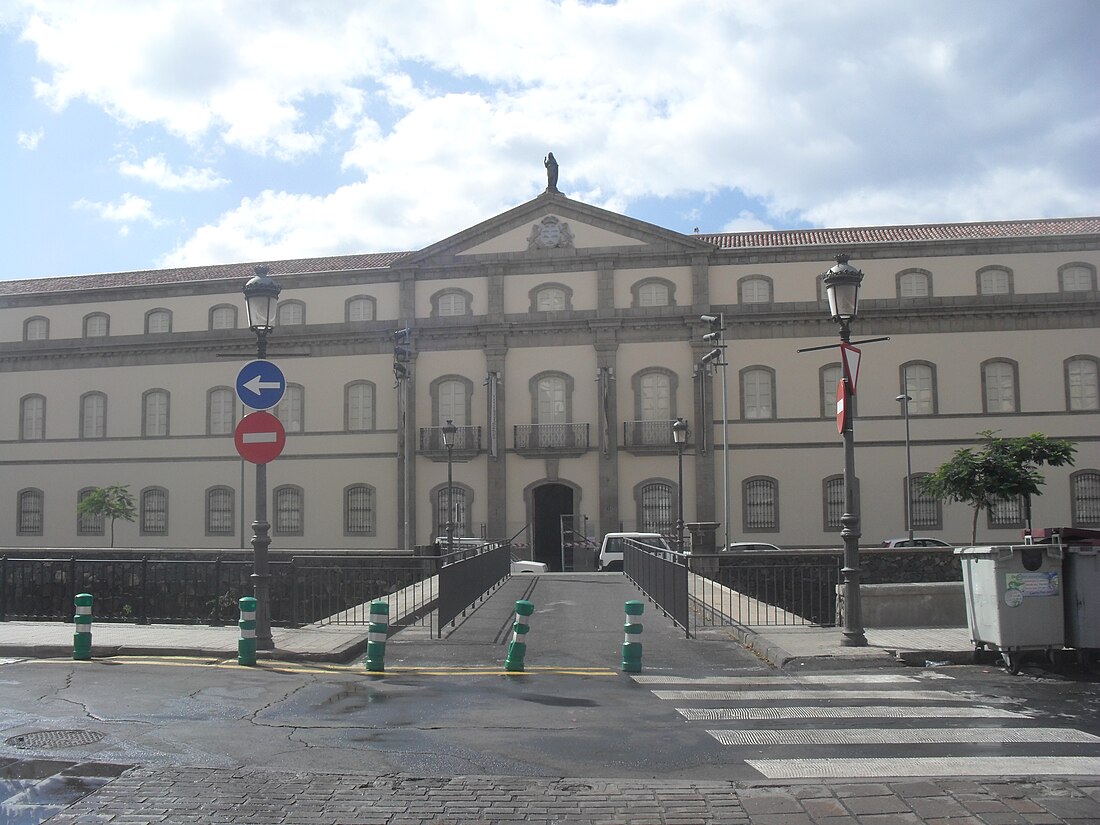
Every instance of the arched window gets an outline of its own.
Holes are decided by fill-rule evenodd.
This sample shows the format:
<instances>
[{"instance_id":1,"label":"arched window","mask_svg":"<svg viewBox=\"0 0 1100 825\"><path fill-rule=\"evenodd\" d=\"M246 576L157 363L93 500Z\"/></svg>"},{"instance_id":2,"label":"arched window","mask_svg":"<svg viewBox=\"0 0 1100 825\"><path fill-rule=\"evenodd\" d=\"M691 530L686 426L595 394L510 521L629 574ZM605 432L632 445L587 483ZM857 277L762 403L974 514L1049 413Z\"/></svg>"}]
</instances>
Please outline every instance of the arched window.
<instances>
[{"instance_id":1,"label":"arched window","mask_svg":"<svg viewBox=\"0 0 1100 825\"><path fill-rule=\"evenodd\" d=\"M1100 471L1089 469L1075 472L1070 476L1072 509L1072 526L1086 528L1100 528Z\"/></svg>"},{"instance_id":2,"label":"arched window","mask_svg":"<svg viewBox=\"0 0 1100 825\"><path fill-rule=\"evenodd\" d=\"M376 531L375 524L375 491L372 486L365 484L355 484L344 488L344 531L347 536L374 536Z\"/></svg>"},{"instance_id":3,"label":"arched window","mask_svg":"<svg viewBox=\"0 0 1100 825\"><path fill-rule=\"evenodd\" d=\"M140 496L140 534L145 535L166 535L168 531L168 491L162 487L150 487L142 490Z\"/></svg>"},{"instance_id":4,"label":"arched window","mask_svg":"<svg viewBox=\"0 0 1100 825\"><path fill-rule=\"evenodd\" d=\"M294 485L283 485L275 488L273 492L273 534L287 536L302 536L304 531L304 494L301 487Z\"/></svg>"},{"instance_id":5,"label":"arched window","mask_svg":"<svg viewBox=\"0 0 1100 825\"><path fill-rule=\"evenodd\" d=\"M992 266L977 270L978 295L990 295L1011 294L1013 290L1012 272L1002 267Z\"/></svg>"},{"instance_id":6,"label":"arched window","mask_svg":"<svg viewBox=\"0 0 1100 825\"><path fill-rule=\"evenodd\" d=\"M739 283L739 303L744 304L766 304L772 302L772 280L764 276L754 275L741 279Z\"/></svg>"},{"instance_id":7,"label":"arched window","mask_svg":"<svg viewBox=\"0 0 1100 825\"><path fill-rule=\"evenodd\" d=\"M779 530L778 491L778 482L774 478L759 476L746 479L743 483L743 514L744 528L746 532L775 532Z\"/></svg>"},{"instance_id":8,"label":"arched window","mask_svg":"<svg viewBox=\"0 0 1100 825\"><path fill-rule=\"evenodd\" d=\"M1096 269L1090 265L1082 263L1070 263L1059 268L1059 284L1061 292L1070 292L1091 291L1096 289Z\"/></svg>"},{"instance_id":9,"label":"arched window","mask_svg":"<svg viewBox=\"0 0 1100 825\"><path fill-rule=\"evenodd\" d=\"M302 385L288 383L282 398L272 411L282 424L286 432L302 432L304 425L304 390Z\"/></svg>"},{"instance_id":10,"label":"arched window","mask_svg":"<svg viewBox=\"0 0 1100 825\"><path fill-rule=\"evenodd\" d=\"M569 381L568 377L558 374L546 374L538 377L536 381L535 422L539 424L553 424L568 423L570 415Z\"/></svg>"},{"instance_id":11,"label":"arched window","mask_svg":"<svg viewBox=\"0 0 1100 825\"><path fill-rule=\"evenodd\" d=\"M80 413L80 427L81 439L105 438L106 432L107 396L100 392L91 392L81 396Z\"/></svg>"},{"instance_id":12,"label":"arched window","mask_svg":"<svg viewBox=\"0 0 1100 825\"><path fill-rule=\"evenodd\" d=\"M105 516L101 513L89 513L78 513L77 520L77 534L81 536L103 536L105 532ZM95 492L95 487L82 488L78 493L78 505Z\"/></svg>"},{"instance_id":13,"label":"arched window","mask_svg":"<svg viewBox=\"0 0 1100 825\"><path fill-rule=\"evenodd\" d=\"M1019 391L1017 379L1017 366L1015 362L1007 359L994 359L983 363L981 372L983 395L984 413L1007 413L1019 411Z\"/></svg>"},{"instance_id":14,"label":"arched window","mask_svg":"<svg viewBox=\"0 0 1100 825\"><path fill-rule=\"evenodd\" d=\"M205 516L206 534L212 536L220 536L233 535L235 524L234 491L231 487L219 485L208 488L205 495Z\"/></svg>"},{"instance_id":15,"label":"arched window","mask_svg":"<svg viewBox=\"0 0 1100 825\"><path fill-rule=\"evenodd\" d=\"M934 365L928 362L910 362L901 366L901 383L904 393L912 399L908 402L910 415L934 415L938 407L937 399L935 370Z\"/></svg>"},{"instance_id":16,"label":"arched window","mask_svg":"<svg viewBox=\"0 0 1100 825\"><path fill-rule=\"evenodd\" d=\"M142 435L148 437L163 437L169 434L169 392L162 389L154 389L145 392L142 397Z\"/></svg>"},{"instance_id":17,"label":"arched window","mask_svg":"<svg viewBox=\"0 0 1100 825\"><path fill-rule=\"evenodd\" d=\"M434 401L434 411L433 422L435 426L441 426L450 419L456 427L468 426L470 414L470 396L473 384L467 379L456 376L443 376L432 383L431 391Z\"/></svg>"},{"instance_id":18,"label":"arched window","mask_svg":"<svg viewBox=\"0 0 1100 825\"><path fill-rule=\"evenodd\" d=\"M346 318L349 323L366 322L376 320L376 301L374 297L361 295L349 298L346 303Z\"/></svg>"},{"instance_id":19,"label":"arched window","mask_svg":"<svg viewBox=\"0 0 1100 825\"><path fill-rule=\"evenodd\" d=\"M22 398L20 404L20 439L25 440L40 440L45 438L45 423L46 401L45 397L39 394L31 394Z\"/></svg>"},{"instance_id":20,"label":"arched window","mask_svg":"<svg viewBox=\"0 0 1100 825\"><path fill-rule=\"evenodd\" d=\"M454 484L451 489L450 503L451 507L451 516L450 520L453 525L453 536L460 537L471 535L469 515L470 495L471 490L463 485ZM445 484L435 489L434 511L436 516L435 536L447 536L448 508L448 501L447 488Z\"/></svg>"},{"instance_id":21,"label":"arched window","mask_svg":"<svg viewBox=\"0 0 1100 825\"><path fill-rule=\"evenodd\" d=\"M845 509L845 492L843 475L833 475L823 480L823 519L825 532L838 532L842 529L843 525L841 520Z\"/></svg>"},{"instance_id":22,"label":"arched window","mask_svg":"<svg viewBox=\"0 0 1100 825\"><path fill-rule=\"evenodd\" d=\"M88 338L95 337L105 337L109 335L109 315L97 312L85 316L83 322L84 337Z\"/></svg>"},{"instance_id":23,"label":"arched window","mask_svg":"<svg viewBox=\"0 0 1100 825\"><path fill-rule=\"evenodd\" d=\"M223 304L215 306L210 309L209 324L209 329L214 330L235 329L237 326L237 309L234 305Z\"/></svg>"},{"instance_id":24,"label":"arched window","mask_svg":"<svg viewBox=\"0 0 1100 825\"><path fill-rule=\"evenodd\" d=\"M145 313L145 330L146 334L165 334L172 332L172 314L168 309L158 308Z\"/></svg>"},{"instance_id":25,"label":"arched window","mask_svg":"<svg viewBox=\"0 0 1100 825\"><path fill-rule=\"evenodd\" d=\"M285 300L279 302L277 309L277 326L284 326L301 325L305 323L305 305L302 301L296 300Z\"/></svg>"},{"instance_id":26,"label":"arched window","mask_svg":"<svg viewBox=\"0 0 1100 825\"><path fill-rule=\"evenodd\" d=\"M924 270L914 270L901 271L897 276L897 294L899 299L931 297L932 293L931 273Z\"/></svg>"},{"instance_id":27,"label":"arched window","mask_svg":"<svg viewBox=\"0 0 1100 825\"><path fill-rule=\"evenodd\" d=\"M675 522L675 486L670 482L659 478L641 483L636 490L636 495L638 510L637 523L639 532L671 533Z\"/></svg>"},{"instance_id":28,"label":"arched window","mask_svg":"<svg viewBox=\"0 0 1100 825\"><path fill-rule=\"evenodd\" d=\"M775 391L775 373L771 368L763 367L750 367L741 371L741 418L751 420L776 418Z\"/></svg>"},{"instance_id":29,"label":"arched window","mask_svg":"<svg viewBox=\"0 0 1100 825\"><path fill-rule=\"evenodd\" d=\"M466 316L471 314L472 295L466 291L452 288L435 293L432 297L432 304L431 317L451 317Z\"/></svg>"},{"instance_id":30,"label":"arched window","mask_svg":"<svg viewBox=\"0 0 1100 825\"><path fill-rule=\"evenodd\" d=\"M530 292L531 303L530 310L540 312L563 311L572 309L571 301L572 295L572 290L561 284L554 283L540 285Z\"/></svg>"},{"instance_id":31,"label":"arched window","mask_svg":"<svg viewBox=\"0 0 1100 825\"><path fill-rule=\"evenodd\" d=\"M375 429L375 384L365 381L357 381L345 385L345 428L349 431L365 431Z\"/></svg>"},{"instance_id":32,"label":"arched window","mask_svg":"<svg viewBox=\"0 0 1100 825\"><path fill-rule=\"evenodd\" d=\"M39 316L26 319L24 323L24 333L23 340L28 341L47 340L49 337L49 322L47 318Z\"/></svg>"},{"instance_id":33,"label":"arched window","mask_svg":"<svg viewBox=\"0 0 1100 825\"><path fill-rule=\"evenodd\" d=\"M17 535L42 535L44 523L44 494L42 490L34 488L29 488L19 491L17 499Z\"/></svg>"},{"instance_id":34,"label":"arched window","mask_svg":"<svg viewBox=\"0 0 1100 825\"><path fill-rule=\"evenodd\" d=\"M1092 356L1076 356L1065 361L1065 377L1067 409L1072 411L1100 410L1100 392L1098 392L1098 376L1100 360Z\"/></svg>"},{"instance_id":35,"label":"arched window","mask_svg":"<svg viewBox=\"0 0 1100 825\"><path fill-rule=\"evenodd\" d=\"M234 433L236 403L234 390L226 387L216 387L208 391L207 398L207 434L212 435L225 435Z\"/></svg>"},{"instance_id":36,"label":"arched window","mask_svg":"<svg viewBox=\"0 0 1100 825\"><path fill-rule=\"evenodd\" d=\"M674 304L674 286L671 282L664 279L649 278L638 282L632 285L633 301L633 306L637 308L656 307L666 307Z\"/></svg>"},{"instance_id":37,"label":"arched window","mask_svg":"<svg viewBox=\"0 0 1100 825\"><path fill-rule=\"evenodd\" d=\"M836 416L837 391L839 383L843 376L841 364L835 363L826 365L820 368L821 406L821 417L826 418L832 418Z\"/></svg>"},{"instance_id":38,"label":"arched window","mask_svg":"<svg viewBox=\"0 0 1100 825\"><path fill-rule=\"evenodd\" d=\"M910 482L912 486L912 500L910 519L911 526L916 529L929 529L938 530L942 529L942 502L924 493L918 481L927 473L914 473L911 477Z\"/></svg>"}]
</instances>

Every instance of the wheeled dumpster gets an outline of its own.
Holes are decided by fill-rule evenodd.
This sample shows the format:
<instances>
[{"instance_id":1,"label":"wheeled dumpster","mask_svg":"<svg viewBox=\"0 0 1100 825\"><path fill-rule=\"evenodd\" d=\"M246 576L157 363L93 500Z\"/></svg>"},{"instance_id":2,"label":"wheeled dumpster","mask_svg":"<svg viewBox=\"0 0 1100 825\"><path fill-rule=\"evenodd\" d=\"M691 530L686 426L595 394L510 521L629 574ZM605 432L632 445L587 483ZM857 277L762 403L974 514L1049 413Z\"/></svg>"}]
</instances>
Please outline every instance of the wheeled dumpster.
<instances>
[{"instance_id":1,"label":"wheeled dumpster","mask_svg":"<svg viewBox=\"0 0 1100 825\"><path fill-rule=\"evenodd\" d=\"M1077 528L1042 528L1035 531L1035 539L1040 542L1060 545L1063 552L1063 581L1064 603L1065 645L1078 651L1083 662L1087 659L1086 653L1100 651L1100 531Z\"/></svg>"},{"instance_id":2,"label":"wheeled dumpster","mask_svg":"<svg viewBox=\"0 0 1100 825\"><path fill-rule=\"evenodd\" d=\"M954 551L961 561L968 623L976 654L987 646L999 652L1010 672L1018 673L1022 656L1027 652L1044 651L1050 655L1065 644L1063 600L1062 547L1055 545L1026 544L959 548Z\"/></svg>"}]
</instances>

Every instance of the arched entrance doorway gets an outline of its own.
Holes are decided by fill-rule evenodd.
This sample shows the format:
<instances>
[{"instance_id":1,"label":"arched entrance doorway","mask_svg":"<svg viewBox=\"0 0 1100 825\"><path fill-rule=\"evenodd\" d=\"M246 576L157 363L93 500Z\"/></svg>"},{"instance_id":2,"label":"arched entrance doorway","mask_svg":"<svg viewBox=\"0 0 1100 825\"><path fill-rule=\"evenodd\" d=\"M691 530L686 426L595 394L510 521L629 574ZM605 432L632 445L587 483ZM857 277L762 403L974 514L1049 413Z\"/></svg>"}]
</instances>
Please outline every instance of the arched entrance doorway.
<instances>
[{"instance_id":1,"label":"arched entrance doorway","mask_svg":"<svg viewBox=\"0 0 1100 825\"><path fill-rule=\"evenodd\" d=\"M560 483L547 483L535 487L531 493L532 515L532 548L534 560L546 563L551 571L561 572L562 567L561 520L562 515L572 515L574 511L574 494L571 487Z\"/></svg>"}]
</instances>

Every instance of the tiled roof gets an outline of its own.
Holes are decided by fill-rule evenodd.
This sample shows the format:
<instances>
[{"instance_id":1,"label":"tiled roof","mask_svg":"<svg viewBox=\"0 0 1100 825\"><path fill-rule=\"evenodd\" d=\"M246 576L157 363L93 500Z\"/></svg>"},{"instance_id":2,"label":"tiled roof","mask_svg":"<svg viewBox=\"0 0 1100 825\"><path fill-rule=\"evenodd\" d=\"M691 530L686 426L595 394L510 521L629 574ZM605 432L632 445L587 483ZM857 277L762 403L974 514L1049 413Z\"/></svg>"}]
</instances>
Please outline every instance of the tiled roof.
<instances>
[{"instance_id":1,"label":"tiled roof","mask_svg":"<svg viewBox=\"0 0 1100 825\"><path fill-rule=\"evenodd\" d=\"M1046 237L1100 233L1100 217L1018 221L860 227L856 228L788 230L708 234L700 234L695 237L724 249L740 249L829 245L861 244Z\"/></svg>"},{"instance_id":2,"label":"tiled roof","mask_svg":"<svg viewBox=\"0 0 1100 825\"><path fill-rule=\"evenodd\" d=\"M731 250L825 245L874 244L982 239L1030 238L1100 234L1100 217L971 223L939 224L701 234L692 236L719 248ZM197 267L83 275L23 280L0 281L0 295L37 294L63 291L233 279L247 280L258 262ZM414 253L410 252L389 252L265 262L272 275L303 274L376 269L384 268Z\"/></svg>"},{"instance_id":3,"label":"tiled roof","mask_svg":"<svg viewBox=\"0 0 1100 825\"><path fill-rule=\"evenodd\" d=\"M270 275L302 274L384 268L412 253L406 252L392 252L264 262L222 264L210 266L111 273L6 281L0 281L0 294L34 294L95 288L107 288L232 279L239 279L242 283L252 276L255 266L262 263L269 267Z\"/></svg>"}]
</instances>

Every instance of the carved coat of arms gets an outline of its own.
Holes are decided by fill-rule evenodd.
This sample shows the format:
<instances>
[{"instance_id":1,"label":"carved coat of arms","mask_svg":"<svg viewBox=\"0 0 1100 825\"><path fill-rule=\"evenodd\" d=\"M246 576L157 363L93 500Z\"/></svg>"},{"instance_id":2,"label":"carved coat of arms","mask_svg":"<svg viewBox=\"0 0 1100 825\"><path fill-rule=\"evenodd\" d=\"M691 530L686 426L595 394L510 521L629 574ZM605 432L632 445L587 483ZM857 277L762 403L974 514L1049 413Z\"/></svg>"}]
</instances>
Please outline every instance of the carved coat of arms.
<instances>
[{"instance_id":1,"label":"carved coat of arms","mask_svg":"<svg viewBox=\"0 0 1100 825\"><path fill-rule=\"evenodd\" d=\"M532 226L531 231L527 239L528 245L528 250L562 248L574 248L574 237L568 223L560 220L553 216L546 216Z\"/></svg>"}]
</instances>

